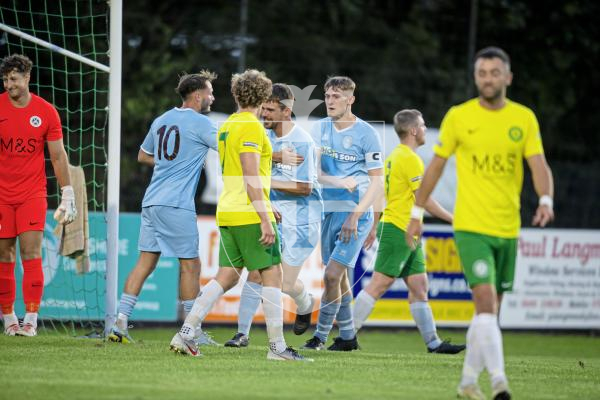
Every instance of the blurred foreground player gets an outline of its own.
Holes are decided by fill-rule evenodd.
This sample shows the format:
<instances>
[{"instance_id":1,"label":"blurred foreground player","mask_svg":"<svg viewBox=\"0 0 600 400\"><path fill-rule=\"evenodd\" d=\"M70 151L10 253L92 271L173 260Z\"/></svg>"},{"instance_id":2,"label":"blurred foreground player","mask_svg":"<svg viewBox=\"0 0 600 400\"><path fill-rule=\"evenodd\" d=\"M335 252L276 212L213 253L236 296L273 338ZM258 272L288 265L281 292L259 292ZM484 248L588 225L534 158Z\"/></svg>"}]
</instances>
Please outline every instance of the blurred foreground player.
<instances>
[{"instance_id":1,"label":"blurred foreground player","mask_svg":"<svg viewBox=\"0 0 600 400\"><path fill-rule=\"evenodd\" d=\"M531 109L507 99L506 91L512 80L509 57L503 50L496 47L488 47L479 51L475 57L474 79L480 96L450 109L441 124L439 141L434 147L434 157L427 169L411 213L411 220L406 233L407 244L415 246L415 236L421 235L423 207L438 181L447 160L452 154L456 155L458 185L453 224L456 244L464 273L472 292L476 313L467 332L467 347L458 395L463 398L484 399L478 384L478 378L483 369L487 370L491 379L493 398L499 400L511 398L504 367L502 337L498 322L498 315L503 293L512 289L520 224L520 199L523 177L523 157L527 160L540 202L533 219L533 225L544 226L553 219L553 179L545 158L537 119Z\"/></svg>"}]
</instances>

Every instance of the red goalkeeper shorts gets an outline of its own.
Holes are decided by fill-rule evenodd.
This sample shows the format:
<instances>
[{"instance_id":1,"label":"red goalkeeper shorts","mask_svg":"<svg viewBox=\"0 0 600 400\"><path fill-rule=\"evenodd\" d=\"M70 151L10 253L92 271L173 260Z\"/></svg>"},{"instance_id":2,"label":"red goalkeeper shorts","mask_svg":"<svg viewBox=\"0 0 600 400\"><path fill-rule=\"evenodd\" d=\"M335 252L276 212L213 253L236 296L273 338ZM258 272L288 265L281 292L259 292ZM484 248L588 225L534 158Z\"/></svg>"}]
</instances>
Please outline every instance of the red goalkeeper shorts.
<instances>
[{"instance_id":1,"label":"red goalkeeper shorts","mask_svg":"<svg viewBox=\"0 0 600 400\"><path fill-rule=\"evenodd\" d=\"M26 231L44 231L47 207L47 198L33 198L19 204L7 205L0 205L0 239L13 238Z\"/></svg>"}]
</instances>

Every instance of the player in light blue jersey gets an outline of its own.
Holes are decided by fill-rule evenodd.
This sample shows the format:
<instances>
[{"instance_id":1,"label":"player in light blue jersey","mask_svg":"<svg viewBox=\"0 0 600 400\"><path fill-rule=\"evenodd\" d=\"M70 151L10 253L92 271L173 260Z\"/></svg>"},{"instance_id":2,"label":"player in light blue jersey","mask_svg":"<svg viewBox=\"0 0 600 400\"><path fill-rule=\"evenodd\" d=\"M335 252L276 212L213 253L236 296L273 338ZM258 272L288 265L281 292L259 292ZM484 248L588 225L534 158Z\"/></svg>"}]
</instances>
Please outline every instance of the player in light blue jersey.
<instances>
[{"instance_id":1,"label":"player in light blue jersey","mask_svg":"<svg viewBox=\"0 0 600 400\"><path fill-rule=\"evenodd\" d=\"M383 167L381 143L378 133L366 122L355 116L351 111L351 107L355 100L354 92L356 85L349 77L330 77L325 84L325 101L328 117L317 122L313 130L313 137L320 150L320 170L319 180L323 186L324 216L321 232L321 249L323 262L326 266L324 277L324 288L317 327L313 337L306 342L303 348L321 350L324 346L335 318L338 324L340 335L328 349L336 351L351 351L359 348L353 323L351 306L352 298L347 270L354 267L363 244L373 224L373 212L372 205L375 199L383 195Z\"/></svg>"},{"instance_id":2,"label":"player in light blue jersey","mask_svg":"<svg viewBox=\"0 0 600 400\"><path fill-rule=\"evenodd\" d=\"M199 290L200 261L198 255L199 241L194 198L200 174L209 148L217 149L216 127L204 114L209 112L214 99L212 82L217 76L213 73L205 70L195 74L186 74L180 78L176 91L182 99L182 106L171 109L154 120L138 152L138 162L154 167L151 182L147 189L142 203L141 224L138 247L140 254L137 262L127 279L121 296L117 319L108 337L113 342L128 343L132 341L128 333L128 319L131 315L144 282L154 270L161 255L180 258L180 296L186 312L190 311Z\"/></svg>"},{"instance_id":3,"label":"player in light blue jersey","mask_svg":"<svg viewBox=\"0 0 600 400\"><path fill-rule=\"evenodd\" d=\"M300 127L292 122L293 93L287 85L278 83L273 85L272 94L267 102L262 105L262 115L267 132L272 145L274 162L272 166L270 199L281 216L280 228L282 248L283 292L293 298L297 306L294 333L300 336L310 325L314 299L307 291L302 281L298 279L301 267L317 245L323 206L317 171L316 148L311 136ZM261 300L261 279L257 271L251 271L242 290L238 320L238 331L232 339L224 344L229 347L244 347L248 345L251 322Z\"/></svg>"}]
</instances>

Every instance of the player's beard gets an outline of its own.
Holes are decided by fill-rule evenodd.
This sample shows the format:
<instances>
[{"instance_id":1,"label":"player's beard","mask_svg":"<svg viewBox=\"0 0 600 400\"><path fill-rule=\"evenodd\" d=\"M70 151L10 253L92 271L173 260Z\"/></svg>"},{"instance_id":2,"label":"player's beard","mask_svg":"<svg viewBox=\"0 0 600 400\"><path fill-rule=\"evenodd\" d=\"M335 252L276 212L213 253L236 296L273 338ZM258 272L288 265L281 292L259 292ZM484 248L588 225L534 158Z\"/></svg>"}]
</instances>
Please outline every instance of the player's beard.
<instances>
[{"instance_id":1,"label":"player's beard","mask_svg":"<svg viewBox=\"0 0 600 400\"><path fill-rule=\"evenodd\" d=\"M275 130L277 127L278 122L277 121L269 120L264 120L264 122L263 123L265 128L268 129Z\"/></svg>"},{"instance_id":2,"label":"player's beard","mask_svg":"<svg viewBox=\"0 0 600 400\"><path fill-rule=\"evenodd\" d=\"M211 110L211 104L209 100L207 99L202 101L201 106L200 113L203 114L209 114Z\"/></svg>"},{"instance_id":3,"label":"player's beard","mask_svg":"<svg viewBox=\"0 0 600 400\"><path fill-rule=\"evenodd\" d=\"M20 99L26 96L26 91L20 88L21 87L15 87L17 88L12 88L8 90L7 89L10 99L16 102L20 101Z\"/></svg>"},{"instance_id":4,"label":"player's beard","mask_svg":"<svg viewBox=\"0 0 600 400\"><path fill-rule=\"evenodd\" d=\"M492 87L492 89L494 89L491 93L491 94L486 95L483 90L480 90L479 93L480 97L481 97L486 101L490 103L494 103L498 100L502 98L503 89L502 88L498 89L496 89Z\"/></svg>"}]
</instances>

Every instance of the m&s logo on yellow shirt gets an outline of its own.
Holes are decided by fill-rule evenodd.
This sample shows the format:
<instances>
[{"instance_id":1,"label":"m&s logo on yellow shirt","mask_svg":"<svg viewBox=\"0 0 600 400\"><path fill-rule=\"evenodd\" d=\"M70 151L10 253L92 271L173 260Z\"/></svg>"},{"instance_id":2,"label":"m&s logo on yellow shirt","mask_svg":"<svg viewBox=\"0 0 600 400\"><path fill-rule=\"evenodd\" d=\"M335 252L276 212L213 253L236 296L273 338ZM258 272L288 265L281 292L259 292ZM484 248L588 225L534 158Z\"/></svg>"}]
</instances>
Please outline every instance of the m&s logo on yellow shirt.
<instances>
[{"instance_id":1,"label":"m&s logo on yellow shirt","mask_svg":"<svg viewBox=\"0 0 600 400\"><path fill-rule=\"evenodd\" d=\"M510 128L508 133L510 138L514 141L516 142L520 141L523 137L523 131L520 127L516 127L516 126Z\"/></svg>"}]
</instances>

